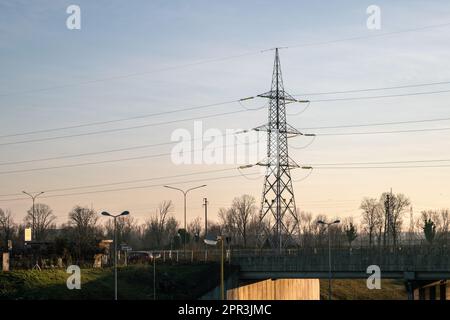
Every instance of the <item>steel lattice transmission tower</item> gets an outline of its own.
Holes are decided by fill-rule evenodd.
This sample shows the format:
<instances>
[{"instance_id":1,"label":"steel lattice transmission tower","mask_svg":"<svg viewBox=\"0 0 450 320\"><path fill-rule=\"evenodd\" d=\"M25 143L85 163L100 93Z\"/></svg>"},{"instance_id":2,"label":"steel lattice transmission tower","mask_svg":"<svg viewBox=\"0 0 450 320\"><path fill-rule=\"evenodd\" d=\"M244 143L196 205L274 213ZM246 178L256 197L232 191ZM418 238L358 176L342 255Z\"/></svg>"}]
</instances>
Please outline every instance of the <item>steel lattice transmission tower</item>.
<instances>
[{"instance_id":1,"label":"steel lattice transmission tower","mask_svg":"<svg viewBox=\"0 0 450 320\"><path fill-rule=\"evenodd\" d=\"M275 48L275 58L271 86L271 90L257 96L269 99L268 123L254 129L258 131L267 131L267 158L257 165L267 166L263 188L260 219L267 222L268 227L266 231L266 235L272 246L281 250L286 245L298 223L296 212L296 205L290 170L301 167L289 157L288 148L288 137L303 135L298 130L286 123L286 104L294 102L309 102L307 101L299 101L284 91L278 48Z\"/></svg>"}]
</instances>

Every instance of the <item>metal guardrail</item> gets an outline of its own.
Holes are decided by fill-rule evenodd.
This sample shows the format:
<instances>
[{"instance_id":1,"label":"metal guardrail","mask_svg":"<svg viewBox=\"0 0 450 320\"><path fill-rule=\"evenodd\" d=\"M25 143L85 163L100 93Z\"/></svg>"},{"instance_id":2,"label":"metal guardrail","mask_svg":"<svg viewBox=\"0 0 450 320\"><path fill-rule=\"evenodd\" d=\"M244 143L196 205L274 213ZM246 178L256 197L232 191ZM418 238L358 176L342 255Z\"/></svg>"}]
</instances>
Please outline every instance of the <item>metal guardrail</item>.
<instances>
[{"instance_id":1,"label":"metal guardrail","mask_svg":"<svg viewBox=\"0 0 450 320\"><path fill-rule=\"evenodd\" d=\"M344 249L332 249L332 270L338 272L365 272L369 265L378 265L383 271L400 272L450 272L450 248L443 247L429 248L412 246L393 249L368 248ZM227 250L226 257L226 262L239 265L242 271L249 272L279 271L286 272L328 272L328 248L301 248L299 249L286 249L281 251L268 249L235 249ZM165 262L171 261L182 262L220 261L220 250L187 250L185 254L183 250L161 250L161 260Z\"/></svg>"}]
</instances>

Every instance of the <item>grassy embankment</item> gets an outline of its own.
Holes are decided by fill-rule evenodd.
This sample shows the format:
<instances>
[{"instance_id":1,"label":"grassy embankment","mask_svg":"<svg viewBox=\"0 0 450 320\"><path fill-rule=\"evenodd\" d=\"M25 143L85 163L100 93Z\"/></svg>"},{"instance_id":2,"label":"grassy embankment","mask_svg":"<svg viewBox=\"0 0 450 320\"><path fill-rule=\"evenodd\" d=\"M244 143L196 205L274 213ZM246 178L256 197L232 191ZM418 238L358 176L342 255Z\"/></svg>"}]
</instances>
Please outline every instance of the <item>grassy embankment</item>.
<instances>
[{"instance_id":1,"label":"grassy embankment","mask_svg":"<svg viewBox=\"0 0 450 320\"><path fill-rule=\"evenodd\" d=\"M0 299L112 299L114 295L113 271L109 269L81 269L81 290L69 290L66 285L66 280L70 275L63 270L44 270L40 271L30 270L25 270L6 272L0 272ZM215 264L199 264L197 265L157 265L156 293L157 299L196 299L216 286L219 280L219 266ZM118 299L153 299L153 266L135 266L131 267L118 268Z\"/></svg>"},{"instance_id":2,"label":"grassy embankment","mask_svg":"<svg viewBox=\"0 0 450 320\"><path fill-rule=\"evenodd\" d=\"M381 289L368 290L366 283L366 279L360 279L344 280L340 279L332 281L332 299L335 300L403 300L407 299L407 292L403 281L387 279L381 281ZM320 282L320 290L321 300L328 300L328 280L322 279Z\"/></svg>"},{"instance_id":3,"label":"grassy embankment","mask_svg":"<svg viewBox=\"0 0 450 320\"><path fill-rule=\"evenodd\" d=\"M0 272L0 299L112 299L114 294L113 279L113 273L111 269L82 269L81 276L81 290L67 290L66 281L69 275L63 270L51 270L35 271L27 270L7 272ZM156 291L157 299L196 299L213 288L219 281L219 266L215 264L200 264L196 265L157 265L157 272ZM360 280L333 280L333 299L339 300L368 299L406 299L406 293L404 285L401 281L389 280L382 280L382 290L367 290L365 279ZM153 299L153 266L134 266L125 268L120 268L118 273L119 299ZM321 299L328 300L328 280L321 280Z\"/></svg>"}]
</instances>

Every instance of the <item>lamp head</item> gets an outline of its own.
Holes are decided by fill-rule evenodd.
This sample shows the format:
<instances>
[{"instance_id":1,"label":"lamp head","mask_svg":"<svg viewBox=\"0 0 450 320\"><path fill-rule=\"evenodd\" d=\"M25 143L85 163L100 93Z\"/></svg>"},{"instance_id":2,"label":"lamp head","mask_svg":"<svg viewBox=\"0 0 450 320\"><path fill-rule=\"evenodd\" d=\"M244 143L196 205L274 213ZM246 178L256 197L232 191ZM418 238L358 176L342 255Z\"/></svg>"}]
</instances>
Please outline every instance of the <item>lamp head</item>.
<instances>
[{"instance_id":1,"label":"lamp head","mask_svg":"<svg viewBox=\"0 0 450 320\"><path fill-rule=\"evenodd\" d=\"M217 245L218 241L216 240L204 239L204 243L208 245L214 246Z\"/></svg>"},{"instance_id":2,"label":"lamp head","mask_svg":"<svg viewBox=\"0 0 450 320\"><path fill-rule=\"evenodd\" d=\"M104 211L100 213L102 214L100 215L107 216L111 216L111 214L105 211Z\"/></svg>"}]
</instances>

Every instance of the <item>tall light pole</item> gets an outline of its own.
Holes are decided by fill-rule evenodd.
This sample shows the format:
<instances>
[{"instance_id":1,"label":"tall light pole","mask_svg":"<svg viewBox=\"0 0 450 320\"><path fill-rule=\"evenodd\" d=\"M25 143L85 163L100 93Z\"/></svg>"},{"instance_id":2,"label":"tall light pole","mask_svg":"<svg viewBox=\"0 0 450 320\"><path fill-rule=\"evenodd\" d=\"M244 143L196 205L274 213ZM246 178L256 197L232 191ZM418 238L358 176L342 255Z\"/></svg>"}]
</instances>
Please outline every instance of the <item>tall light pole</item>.
<instances>
[{"instance_id":1,"label":"tall light pole","mask_svg":"<svg viewBox=\"0 0 450 320\"><path fill-rule=\"evenodd\" d=\"M115 296L115 300L117 300L117 294L118 290L117 285L117 225L116 220L118 217L128 215L129 213L128 211L124 211L120 214L116 215L112 215L109 213L105 211L104 210L101 214L105 216L112 217L114 220L114 278Z\"/></svg>"},{"instance_id":2,"label":"tall light pole","mask_svg":"<svg viewBox=\"0 0 450 320\"><path fill-rule=\"evenodd\" d=\"M157 254L155 255L152 251L153 267L153 300L156 300L156 260L160 258L161 258L161 254Z\"/></svg>"},{"instance_id":3,"label":"tall light pole","mask_svg":"<svg viewBox=\"0 0 450 320\"><path fill-rule=\"evenodd\" d=\"M187 208L186 210L187 198L187 193L193 190L198 189L204 187L206 187L206 185L202 185L190 188L186 190L166 185L164 187L182 192L184 197L184 228L185 232L183 242L184 259L185 257L186 259L186 235L187 231L186 220L186 214Z\"/></svg>"},{"instance_id":4,"label":"tall light pole","mask_svg":"<svg viewBox=\"0 0 450 320\"><path fill-rule=\"evenodd\" d=\"M220 240L221 246L221 258L220 277L220 289L221 293L220 294L221 300L225 300L225 296L224 273L224 242L225 238L222 234L215 239L204 239L205 244L208 245L216 246Z\"/></svg>"},{"instance_id":5,"label":"tall light pole","mask_svg":"<svg viewBox=\"0 0 450 320\"><path fill-rule=\"evenodd\" d=\"M340 223L340 220L336 220L328 223L321 220L320 220L316 223L319 224L326 226L328 230L328 249L329 275L328 279L329 289L329 300L333 299L332 298L332 288L331 284L332 274L331 255L331 242L330 227L331 225Z\"/></svg>"},{"instance_id":6,"label":"tall light pole","mask_svg":"<svg viewBox=\"0 0 450 320\"><path fill-rule=\"evenodd\" d=\"M41 192L33 194L29 193L25 191L21 191L25 194L29 196L32 200L32 241L35 241L36 234L35 231L35 199L39 196L43 194L45 192Z\"/></svg>"}]
</instances>

